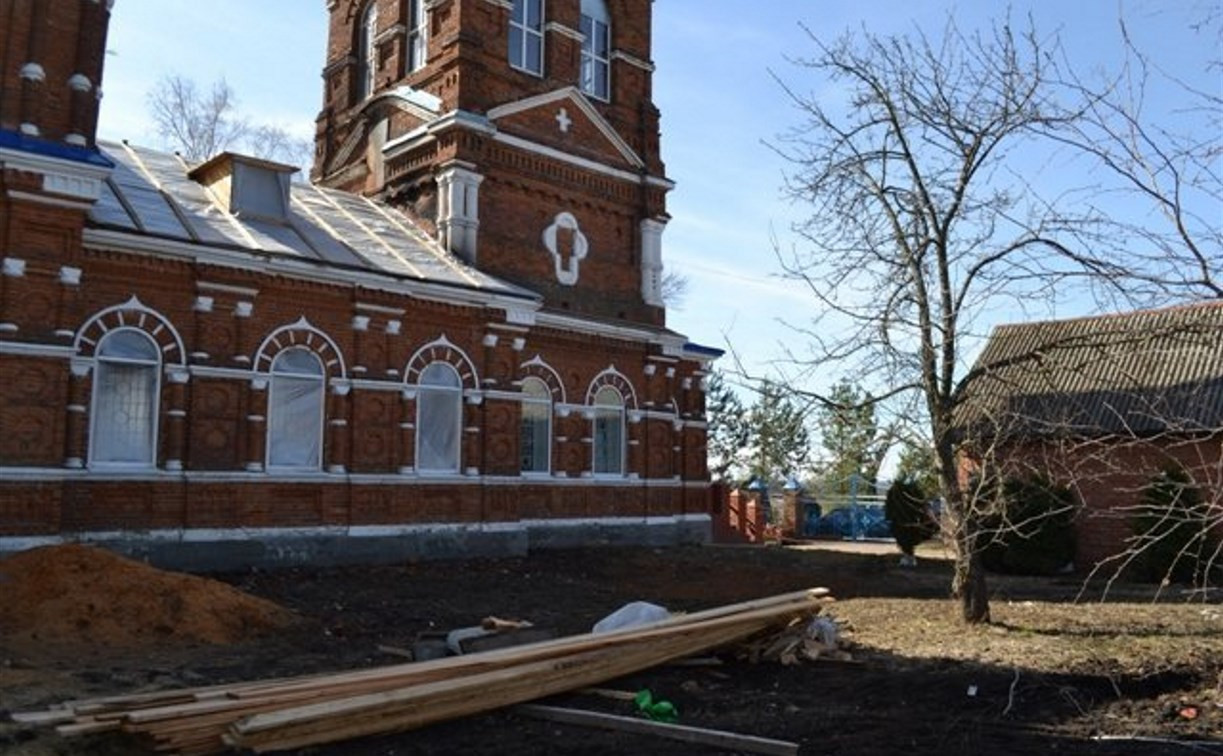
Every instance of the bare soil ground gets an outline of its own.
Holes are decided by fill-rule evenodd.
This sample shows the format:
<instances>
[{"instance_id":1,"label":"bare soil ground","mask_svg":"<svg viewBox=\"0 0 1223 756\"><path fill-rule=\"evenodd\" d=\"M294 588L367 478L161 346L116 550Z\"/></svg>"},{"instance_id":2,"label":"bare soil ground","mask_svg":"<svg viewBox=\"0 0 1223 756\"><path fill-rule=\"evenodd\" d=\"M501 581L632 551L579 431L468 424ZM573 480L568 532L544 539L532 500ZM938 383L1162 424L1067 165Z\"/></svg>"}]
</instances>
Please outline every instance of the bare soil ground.
<instances>
[{"instance_id":1,"label":"bare soil ground","mask_svg":"<svg viewBox=\"0 0 1223 756\"><path fill-rule=\"evenodd\" d=\"M68 698L237 681L399 662L377 650L378 645L410 646L417 632L473 625L487 615L527 619L565 634L580 632L629 600L649 600L675 610L693 610L818 585L830 587L839 600L830 610L845 626L854 662L818 662L789 667L729 661L719 666L658 668L606 685L626 690L648 689L677 705L681 723L796 741L810 754L1026 754L1050 752L1100 754L1223 753L1223 605L1198 600L1152 603L1150 587L1122 586L1105 603L1074 600L1081 586L1072 578L1045 580L992 577L994 624L968 629L957 621L957 605L947 597L951 566L943 559L927 558L915 569L899 568L895 555L774 546L606 549L542 552L526 558L320 570L302 569L211 576L298 613L299 621L248 640L224 645L170 635L143 637L138 645L106 645L94 639L33 638L28 631L0 635L0 710L35 708ZM389 756L397 754L699 754L708 747L540 722L503 711L411 732L302 750L312 756ZM74 754L105 756L141 753L135 744L112 738L66 740L0 723L0 753L39 756ZM574 693L550 702L629 715L628 704ZM0 597L3 613L32 611Z\"/></svg>"}]
</instances>

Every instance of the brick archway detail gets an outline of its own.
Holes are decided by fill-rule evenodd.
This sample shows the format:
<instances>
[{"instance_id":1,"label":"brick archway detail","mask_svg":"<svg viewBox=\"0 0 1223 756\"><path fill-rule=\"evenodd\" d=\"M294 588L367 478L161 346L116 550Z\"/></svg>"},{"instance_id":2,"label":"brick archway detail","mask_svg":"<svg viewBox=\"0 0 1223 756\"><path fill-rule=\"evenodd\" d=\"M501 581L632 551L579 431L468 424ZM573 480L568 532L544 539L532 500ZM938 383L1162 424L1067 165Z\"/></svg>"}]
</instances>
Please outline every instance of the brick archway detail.
<instances>
[{"instance_id":1,"label":"brick archway detail","mask_svg":"<svg viewBox=\"0 0 1223 756\"><path fill-rule=\"evenodd\" d=\"M437 339L421 347L409 360L404 372L404 383L409 385L418 383L421 371L430 364L436 362L444 362L454 368L458 374L464 389L477 389L479 385L478 374L474 364L465 352L442 335Z\"/></svg>"},{"instance_id":2,"label":"brick archway detail","mask_svg":"<svg viewBox=\"0 0 1223 756\"><path fill-rule=\"evenodd\" d=\"M186 365L185 351L181 337L167 317L142 303L134 296L124 303L106 308L96 313L80 328L74 339L74 346L78 355L86 357L92 356L97 345L109 331L125 328L140 330L152 338L160 350L163 364Z\"/></svg>"},{"instance_id":3,"label":"brick archway detail","mask_svg":"<svg viewBox=\"0 0 1223 756\"><path fill-rule=\"evenodd\" d=\"M624 400L626 409L637 409L637 399L635 390L630 380L613 365L599 373L590 383L585 400L586 405L593 405L594 398L598 391L605 386L611 386L619 392Z\"/></svg>"},{"instance_id":4,"label":"brick archway detail","mask_svg":"<svg viewBox=\"0 0 1223 756\"><path fill-rule=\"evenodd\" d=\"M346 378L346 368L342 354L335 342L325 333L313 325L303 316L298 321L278 328L267 336L257 351L253 364L255 372L269 373L277 355L284 350L292 348L305 348L315 353L320 359L328 376L332 378Z\"/></svg>"}]
</instances>

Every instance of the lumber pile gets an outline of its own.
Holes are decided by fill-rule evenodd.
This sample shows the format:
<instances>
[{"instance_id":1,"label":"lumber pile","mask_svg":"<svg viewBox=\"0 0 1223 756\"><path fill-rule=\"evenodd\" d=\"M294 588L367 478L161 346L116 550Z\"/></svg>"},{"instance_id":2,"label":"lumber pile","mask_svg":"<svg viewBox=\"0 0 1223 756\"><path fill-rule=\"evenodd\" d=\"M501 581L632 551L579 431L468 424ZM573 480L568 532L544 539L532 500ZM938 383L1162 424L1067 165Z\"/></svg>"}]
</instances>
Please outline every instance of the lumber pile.
<instances>
[{"instance_id":1,"label":"lumber pile","mask_svg":"<svg viewBox=\"0 0 1223 756\"><path fill-rule=\"evenodd\" d=\"M239 748L262 753L412 729L440 721L483 712L597 684L671 661L781 631L815 617L828 593L825 589L813 589L682 615L648 625L600 634L585 634L468 655L340 673L70 701L47 710L14 714L13 720L35 726L53 726L63 736L123 731L146 739L159 751L187 756L202 756Z\"/></svg>"}]
</instances>

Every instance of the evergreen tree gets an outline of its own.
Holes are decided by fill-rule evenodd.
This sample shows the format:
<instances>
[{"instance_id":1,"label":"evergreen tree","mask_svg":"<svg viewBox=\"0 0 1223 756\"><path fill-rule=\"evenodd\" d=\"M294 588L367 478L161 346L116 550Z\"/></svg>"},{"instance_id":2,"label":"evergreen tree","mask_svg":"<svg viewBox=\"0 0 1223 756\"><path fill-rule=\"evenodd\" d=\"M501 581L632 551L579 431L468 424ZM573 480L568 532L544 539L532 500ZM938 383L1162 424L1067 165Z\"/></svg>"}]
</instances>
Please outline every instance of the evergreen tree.
<instances>
[{"instance_id":1,"label":"evergreen tree","mask_svg":"<svg viewBox=\"0 0 1223 756\"><path fill-rule=\"evenodd\" d=\"M1140 555L1137 563L1141 577L1151 580L1193 584L1205 582L1205 571L1212 565L1218 552L1206 517L1201 494L1184 468L1174 464L1160 473L1144 488L1138 514L1133 523L1134 535L1132 550Z\"/></svg>"},{"instance_id":2,"label":"evergreen tree","mask_svg":"<svg viewBox=\"0 0 1223 756\"><path fill-rule=\"evenodd\" d=\"M778 482L787 475L799 472L807 463L809 454L809 438L801 412L792 400L790 390L766 379L761 386L758 398L749 415L749 432L752 436L752 447L750 473L768 482Z\"/></svg>"},{"instance_id":3,"label":"evergreen tree","mask_svg":"<svg viewBox=\"0 0 1223 756\"><path fill-rule=\"evenodd\" d=\"M824 470L827 492L848 493L849 479L855 474L871 489L876 482L880 466L889 446L888 433L882 432L877 423L873 396L847 379L843 379L830 390L829 397L832 404L822 407L817 417L817 423L821 433L821 442L830 455L830 461ZM860 486L858 492L870 492L866 486Z\"/></svg>"},{"instance_id":4,"label":"evergreen tree","mask_svg":"<svg viewBox=\"0 0 1223 756\"><path fill-rule=\"evenodd\" d=\"M743 459L749 439L749 430L744 406L735 392L726 383L721 371L715 371L710 375L706 394L707 446L711 478L715 481L729 482L743 473Z\"/></svg>"},{"instance_id":5,"label":"evergreen tree","mask_svg":"<svg viewBox=\"0 0 1223 756\"><path fill-rule=\"evenodd\" d=\"M927 443L907 440L902 443L902 447L896 473L896 481L902 481L914 484L922 492L922 496L928 498L937 495L939 491L939 485L937 463L933 448Z\"/></svg>"}]
</instances>

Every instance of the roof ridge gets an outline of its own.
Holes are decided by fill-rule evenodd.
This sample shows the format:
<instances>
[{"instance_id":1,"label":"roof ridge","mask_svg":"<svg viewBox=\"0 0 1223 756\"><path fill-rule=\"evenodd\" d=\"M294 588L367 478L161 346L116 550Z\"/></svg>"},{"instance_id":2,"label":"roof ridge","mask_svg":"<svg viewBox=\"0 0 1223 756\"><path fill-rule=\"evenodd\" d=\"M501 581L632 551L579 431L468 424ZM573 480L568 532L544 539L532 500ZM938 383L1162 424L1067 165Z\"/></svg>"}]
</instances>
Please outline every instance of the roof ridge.
<instances>
[{"instance_id":1,"label":"roof ridge","mask_svg":"<svg viewBox=\"0 0 1223 756\"><path fill-rule=\"evenodd\" d=\"M1157 307L1152 307L1120 312L1101 313L1063 318L1052 318L1040 320L1024 321L999 324L997 329L1016 329L1047 325L1062 325L1092 321L1120 320L1147 315L1165 314L1180 311L1200 309L1223 308L1223 299L1207 299L1190 302L1184 302Z\"/></svg>"}]
</instances>

